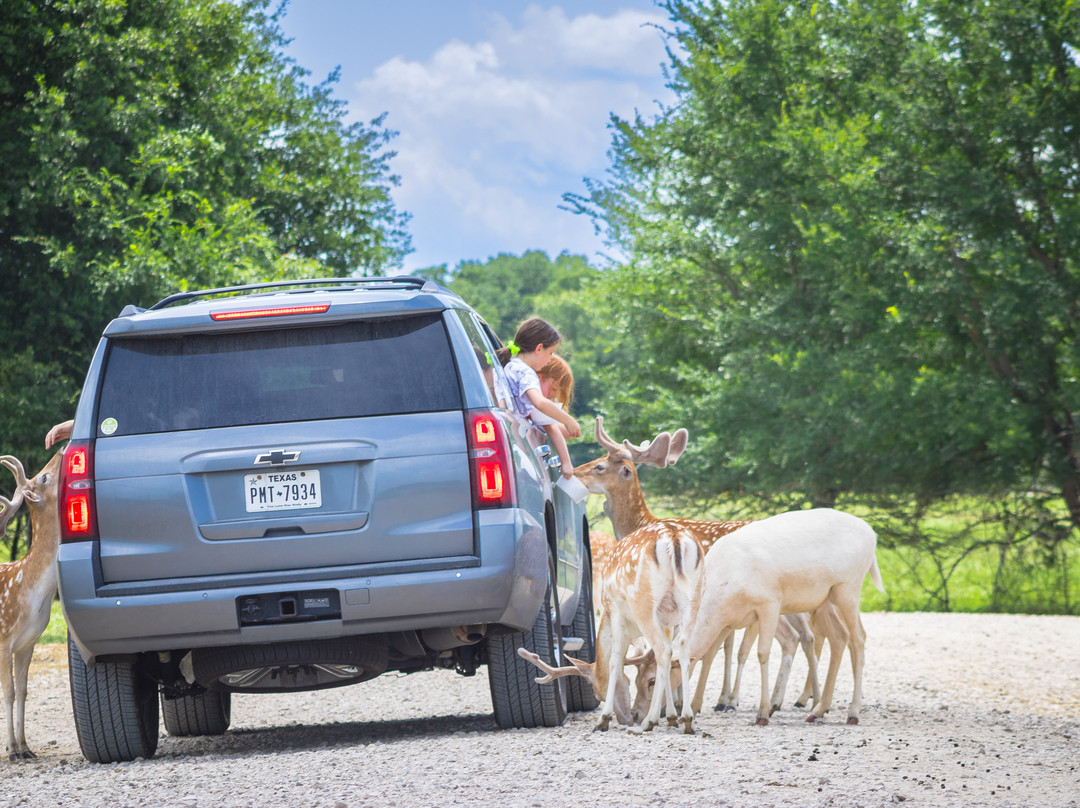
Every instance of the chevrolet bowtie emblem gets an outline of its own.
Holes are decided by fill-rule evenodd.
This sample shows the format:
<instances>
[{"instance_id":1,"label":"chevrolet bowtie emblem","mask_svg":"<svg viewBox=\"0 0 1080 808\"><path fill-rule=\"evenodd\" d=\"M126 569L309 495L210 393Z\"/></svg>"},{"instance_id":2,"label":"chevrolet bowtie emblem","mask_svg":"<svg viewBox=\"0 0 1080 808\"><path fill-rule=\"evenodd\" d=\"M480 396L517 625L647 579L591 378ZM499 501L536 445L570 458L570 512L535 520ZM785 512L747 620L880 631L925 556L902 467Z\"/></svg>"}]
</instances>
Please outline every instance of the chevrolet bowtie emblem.
<instances>
[{"instance_id":1,"label":"chevrolet bowtie emblem","mask_svg":"<svg viewBox=\"0 0 1080 808\"><path fill-rule=\"evenodd\" d=\"M253 465L270 465L274 466L281 465L288 462L294 462L298 460L300 456L300 451L273 450L257 455Z\"/></svg>"}]
</instances>

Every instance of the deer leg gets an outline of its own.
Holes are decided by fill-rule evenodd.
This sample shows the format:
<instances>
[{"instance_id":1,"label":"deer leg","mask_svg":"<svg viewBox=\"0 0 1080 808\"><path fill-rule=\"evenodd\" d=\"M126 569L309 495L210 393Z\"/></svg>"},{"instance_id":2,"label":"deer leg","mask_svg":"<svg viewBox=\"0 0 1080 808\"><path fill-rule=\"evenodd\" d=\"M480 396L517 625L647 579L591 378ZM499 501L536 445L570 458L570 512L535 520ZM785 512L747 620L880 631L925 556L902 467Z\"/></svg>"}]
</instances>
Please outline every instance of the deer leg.
<instances>
[{"instance_id":1,"label":"deer leg","mask_svg":"<svg viewBox=\"0 0 1080 808\"><path fill-rule=\"evenodd\" d=\"M25 734L25 712L28 689L28 675L33 654L34 644L30 643L26 648L21 649L14 654L14 679L15 689L14 722L15 726L14 731L16 746L15 753L23 759L33 759L37 756L29 749Z\"/></svg>"},{"instance_id":2,"label":"deer leg","mask_svg":"<svg viewBox=\"0 0 1080 808\"><path fill-rule=\"evenodd\" d=\"M15 688L12 673L13 661L10 642L5 642L0 648L0 689L2 689L6 712L7 750L9 760L13 761L18 759L18 750L14 730L15 726L13 711L15 696Z\"/></svg>"},{"instance_id":3,"label":"deer leg","mask_svg":"<svg viewBox=\"0 0 1080 808\"><path fill-rule=\"evenodd\" d=\"M659 724L660 712L666 699L670 717L675 715L670 683L672 653L670 640L665 641L661 641L659 645L651 643L655 654L656 664L656 681L649 710L641 724L640 728L642 732L650 731Z\"/></svg>"},{"instance_id":4,"label":"deer leg","mask_svg":"<svg viewBox=\"0 0 1080 808\"><path fill-rule=\"evenodd\" d=\"M689 637L685 634L681 634L676 643L676 650L678 654L680 669L681 689L684 694L689 692L689 687L691 671L691 659L689 651ZM693 712L690 708L689 701L684 697L679 721L683 724L684 734L694 734L693 719Z\"/></svg>"},{"instance_id":5,"label":"deer leg","mask_svg":"<svg viewBox=\"0 0 1080 808\"><path fill-rule=\"evenodd\" d=\"M770 712L770 704L768 688L769 684L769 659L772 643L775 637L777 623L780 615L778 608L775 604L769 604L758 610L758 658L761 670L761 689L758 713L756 723L760 726L767 725Z\"/></svg>"},{"instance_id":6,"label":"deer leg","mask_svg":"<svg viewBox=\"0 0 1080 808\"><path fill-rule=\"evenodd\" d=\"M720 633L709 647L701 659L701 668L691 704L691 709L694 714L700 713L703 702L706 683L713 659L727 639L731 637L731 629L726 629Z\"/></svg>"},{"instance_id":7,"label":"deer leg","mask_svg":"<svg viewBox=\"0 0 1080 808\"><path fill-rule=\"evenodd\" d=\"M782 615L777 624L776 638L782 649L782 660L771 698L771 704L770 715L780 709L789 679L795 653L798 647L798 636L793 625Z\"/></svg>"},{"instance_id":8,"label":"deer leg","mask_svg":"<svg viewBox=\"0 0 1080 808\"><path fill-rule=\"evenodd\" d=\"M746 628L739 649L736 668L736 672L730 701L725 710L735 710L737 706L744 668L754 642L758 635L758 626L756 622Z\"/></svg>"},{"instance_id":9,"label":"deer leg","mask_svg":"<svg viewBox=\"0 0 1080 808\"><path fill-rule=\"evenodd\" d=\"M809 669L803 690L795 703L796 707L804 707L812 702L815 707L821 698L821 691L817 669L817 664L822 652L826 636L815 633L813 637L813 641L808 648L805 637L802 642L803 649L807 659Z\"/></svg>"},{"instance_id":10,"label":"deer leg","mask_svg":"<svg viewBox=\"0 0 1080 808\"><path fill-rule=\"evenodd\" d=\"M830 620L827 636L830 650L829 664L821 700L806 719L807 722L813 722L821 718L831 707L837 673L842 660L843 653L849 641L849 632L846 626L846 621L841 613L837 610L835 620ZM833 605L838 605L834 600Z\"/></svg>"},{"instance_id":11,"label":"deer leg","mask_svg":"<svg viewBox=\"0 0 1080 808\"><path fill-rule=\"evenodd\" d=\"M851 640L849 645L850 649L854 685L852 699L849 707L847 724L858 724L862 703L862 677L865 659L865 645L866 635L862 625L856 600L850 623Z\"/></svg>"},{"instance_id":12,"label":"deer leg","mask_svg":"<svg viewBox=\"0 0 1080 808\"><path fill-rule=\"evenodd\" d=\"M734 642L734 633L729 633L723 644L724 654L724 675L722 691L714 709L719 710L723 710L728 709L732 702L731 661L733 656Z\"/></svg>"},{"instance_id":13,"label":"deer leg","mask_svg":"<svg viewBox=\"0 0 1080 808\"><path fill-rule=\"evenodd\" d=\"M604 701L601 707L601 716L593 731L607 731L611 720L616 716L614 708L617 688L622 679L626 651L629 645L629 639L624 628L619 621L615 621L612 631L612 645L608 659L608 682Z\"/></svg>"}]
</instances>

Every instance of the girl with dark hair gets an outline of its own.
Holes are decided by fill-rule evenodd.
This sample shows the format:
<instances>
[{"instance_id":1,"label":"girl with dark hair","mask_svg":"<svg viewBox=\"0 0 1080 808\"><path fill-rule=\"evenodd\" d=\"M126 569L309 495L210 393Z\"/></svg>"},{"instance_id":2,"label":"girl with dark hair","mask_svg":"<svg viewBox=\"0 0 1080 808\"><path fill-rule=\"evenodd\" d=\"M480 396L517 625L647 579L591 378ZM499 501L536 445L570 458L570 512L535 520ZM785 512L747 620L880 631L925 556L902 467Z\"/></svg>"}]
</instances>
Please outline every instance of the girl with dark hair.
<instances>
[{"instance_id":1,"label":"girl with dark hair","mask_svg":"<svg viewBox=\"0 0 1080 808\"><path fill-rule=\"evenodd\" d=\"M573 477L573 466L565 439L580 437L581 429L577 421L543 393L538 372L551 362L561 338L556 330L541 318L531 318L521 324L513 341L499 351L499 357L503 365L517 411L527 418L534 419L547 433L562 463L561 474L567 478Z\"/></svg>"}]
</instances>

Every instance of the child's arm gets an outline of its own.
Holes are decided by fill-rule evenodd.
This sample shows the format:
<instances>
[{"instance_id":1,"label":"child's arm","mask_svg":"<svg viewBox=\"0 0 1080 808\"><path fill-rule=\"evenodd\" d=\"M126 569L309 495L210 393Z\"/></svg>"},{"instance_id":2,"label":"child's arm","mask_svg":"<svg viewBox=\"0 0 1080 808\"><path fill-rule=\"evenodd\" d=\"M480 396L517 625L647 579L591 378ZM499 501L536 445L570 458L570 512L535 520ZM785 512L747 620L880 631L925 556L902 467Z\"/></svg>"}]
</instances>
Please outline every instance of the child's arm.
<instances>
[{"instance_id":1,"label":"child's arm","mask_svg":"<svg viewBox=\"0 0 1080 808\"><path fill-rule=\"evenodd\" d=\"M535 408L544 414L558 421L566 426L571 438L581 437L581 427L575 419L542 394L538 389L532 388L526 391L526 395Z\"/></svg>"},{"instance_id":2,"label":"child's arm","mask_svg":"<svg viewBox=\"0 0 1080 808\"><path fill-rule=\"evenodd\" d=\"M60 441L69 439L73 428L73 420L70 420L57 424L50 429L45 439L45 446L47 450Z\"/></svg>"}]
</instances>

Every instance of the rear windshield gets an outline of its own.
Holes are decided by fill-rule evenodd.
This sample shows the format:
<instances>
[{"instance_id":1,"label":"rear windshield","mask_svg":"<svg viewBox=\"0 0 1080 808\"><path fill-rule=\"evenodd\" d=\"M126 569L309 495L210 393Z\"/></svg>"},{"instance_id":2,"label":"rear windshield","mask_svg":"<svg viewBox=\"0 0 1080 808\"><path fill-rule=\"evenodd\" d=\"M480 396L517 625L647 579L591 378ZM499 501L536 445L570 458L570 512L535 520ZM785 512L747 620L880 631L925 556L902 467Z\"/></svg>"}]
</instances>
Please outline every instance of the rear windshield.
<instances>
[{"instance_id":1,"label":"rear windshield","mask_svg":"<svg viewBox=\"0 0 1080 808\"><path fill-rule=\"evenodd\" d=\"M109 349L98 411L98 436L125 435L220 427L461 409L461 395L447 333L438 313L399 319L373 319L318 327L114 340Z\"/></svg>"}]
</instances>

